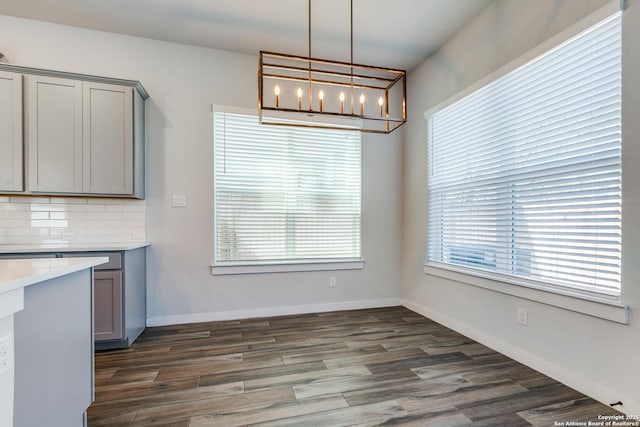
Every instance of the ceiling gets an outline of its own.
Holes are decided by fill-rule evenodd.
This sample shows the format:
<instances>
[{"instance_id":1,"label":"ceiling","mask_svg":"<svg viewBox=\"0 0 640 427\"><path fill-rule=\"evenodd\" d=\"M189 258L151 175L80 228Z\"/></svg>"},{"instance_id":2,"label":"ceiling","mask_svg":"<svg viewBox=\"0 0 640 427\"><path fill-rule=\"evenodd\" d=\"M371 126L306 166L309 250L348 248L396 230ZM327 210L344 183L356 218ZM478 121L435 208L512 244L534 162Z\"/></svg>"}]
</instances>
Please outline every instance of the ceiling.
<instances>
[{"instance_id":1,"label":"ceiling","mask_svg":"<svg viewBox=\"0 0 640 427\"><path fill-rule=\"evenodd\" d=\"M25 0L1 0L0 14L180 43L255 55L261 50L304 55L308 55L308 2L303 0ZM493 0L354 0L354 63L412 70L489 4ZM312 3L312 57L349 61L349 0L317 0Z\"/></svg>"}]
</instances>

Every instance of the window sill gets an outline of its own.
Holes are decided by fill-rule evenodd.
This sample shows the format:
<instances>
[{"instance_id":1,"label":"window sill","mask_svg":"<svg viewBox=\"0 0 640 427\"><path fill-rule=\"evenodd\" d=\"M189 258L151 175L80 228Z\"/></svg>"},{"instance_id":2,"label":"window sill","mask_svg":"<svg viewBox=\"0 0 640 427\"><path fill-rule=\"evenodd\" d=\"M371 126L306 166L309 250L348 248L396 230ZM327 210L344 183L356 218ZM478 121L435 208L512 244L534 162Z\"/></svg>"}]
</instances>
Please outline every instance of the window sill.
<instances>
[{"instance_id":1,"label":"window sill","mask_svg":"<svg viewBox=\"0 0 640 427\"><path fill-rule=\"evenodd\" d=\"M574 293L569 290L542 289L523 282L518 282L516 278L511 282L505 281L502 276L495 276L488 272L475 272L471 273L463 268L441 265L425 265L424 270L425 274L439 277L482 288L538 302L552 306L623 324L629 324L629 306L616 301Z\"/></svg>"},{"instance_id":2,"label":"window sill","mask_svg":"<svg viewBox=\"0 0 640 427\"><path fill-rule=\"evenodd\" d=\"M237 262L215 263L211 265L211 275L217 275L257 274L264 273L308 272L315 271L348 270L358 270L364 268L364 259L350 259L348 260L326 260L318 261L314 260L304 261L287 261L256 263Z\"/></svg>"}]
</instances>

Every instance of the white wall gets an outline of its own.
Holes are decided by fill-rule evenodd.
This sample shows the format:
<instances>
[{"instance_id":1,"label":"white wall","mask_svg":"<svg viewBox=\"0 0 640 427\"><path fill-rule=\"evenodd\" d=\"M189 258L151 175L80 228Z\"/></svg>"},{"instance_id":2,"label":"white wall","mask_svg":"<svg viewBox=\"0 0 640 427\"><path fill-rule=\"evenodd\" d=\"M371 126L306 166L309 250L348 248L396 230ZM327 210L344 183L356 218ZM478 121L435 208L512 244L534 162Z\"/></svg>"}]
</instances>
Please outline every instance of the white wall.
<instances>
[{"instance_id":1,"label":"white wall","mask_svg":"<svg viewBox=\"0 0 640 427\"><path fill-rule=\"evenodd\" d=\"M400 303L399 281L401 220L401 133L397 132L389 136L365 136L363 140L363 254L366 261L364 271L263 274L228 277L211 276L209 266L213 256L212 131L211 104L255 108L257 93L257 57L62 26L4 16L0 16L0 49L10 63L28 66L140 80L151 96L147 103L148 168L146 210L146 237L152 244L148 251L148 316L150 324L156 324L357 307ZM170 208L170 199L173 194L187 195L187 208ZM337 276L337 288L328 288L330 274Z\"/></svg>"},{"instance_id":2,"label":"white wall","mask_svg":"<svg viewBox=\"0 0 640 427\"><path fill-rule=\"evenodd\" d=\"M640 35L640 0L631 0L623 18L623 299L631 306L631 321L627 326L445 279L425 275L423 271L426 240L426 181L427 159L424 112L498 69L608 3L604 0L497 0L431 57L409 75L409 122L405 130L403 174L404 204L402 295L408 306L574 387L606 403L621 401L626 405L621 409L628 413L640 413L640 367L637 362L640 351L640 325L637 315L640 304L640 171L640 146L637 142L640 134L640 49L636 46ZM516 324L516 311L519 306L528 308L529 327Z\"/></svg>"}]
</instances>

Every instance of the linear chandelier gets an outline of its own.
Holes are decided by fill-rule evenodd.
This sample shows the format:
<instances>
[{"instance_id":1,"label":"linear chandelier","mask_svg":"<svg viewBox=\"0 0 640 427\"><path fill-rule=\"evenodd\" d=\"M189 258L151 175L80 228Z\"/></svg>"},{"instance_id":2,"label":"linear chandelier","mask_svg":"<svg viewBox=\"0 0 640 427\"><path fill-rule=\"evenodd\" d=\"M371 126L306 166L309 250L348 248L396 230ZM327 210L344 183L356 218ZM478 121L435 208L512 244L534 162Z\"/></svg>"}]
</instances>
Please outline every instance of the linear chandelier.
<instances>
[{"instance_id":1,"label":"linear chandelier","mask_svg":"<svg viewBox=\"0 0 640 427\"><path fill-rule=\"evenodd\" d=\"M406 122L406 71L353 63L353 0L350 0L351 9L350 34L350 63L315 58L311 57L311 0L308 0L309 16L308 57L279 53L260 51L258 71L258 111L261 124L354 130L365 132L388 134Z\"/></svg>"}]
</instances>

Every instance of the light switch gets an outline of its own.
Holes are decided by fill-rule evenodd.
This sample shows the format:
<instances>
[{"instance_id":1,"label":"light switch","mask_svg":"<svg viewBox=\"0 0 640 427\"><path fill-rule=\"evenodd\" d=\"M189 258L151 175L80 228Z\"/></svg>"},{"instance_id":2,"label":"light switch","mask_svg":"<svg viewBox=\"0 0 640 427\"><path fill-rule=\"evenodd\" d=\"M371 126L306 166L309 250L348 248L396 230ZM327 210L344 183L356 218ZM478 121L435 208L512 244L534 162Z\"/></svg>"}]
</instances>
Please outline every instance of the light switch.
<instances>
[{"instance_id":1,"label":"light switch","mask_svg":"<svg viewBox=\"0 0 640 427\"><path fill-rule=\"evenodd\" d=\"M173 195L172 198L172 207L182 207L182 208L186 207L186 196L184 195Z\"/></svg>"}]
</instances>

